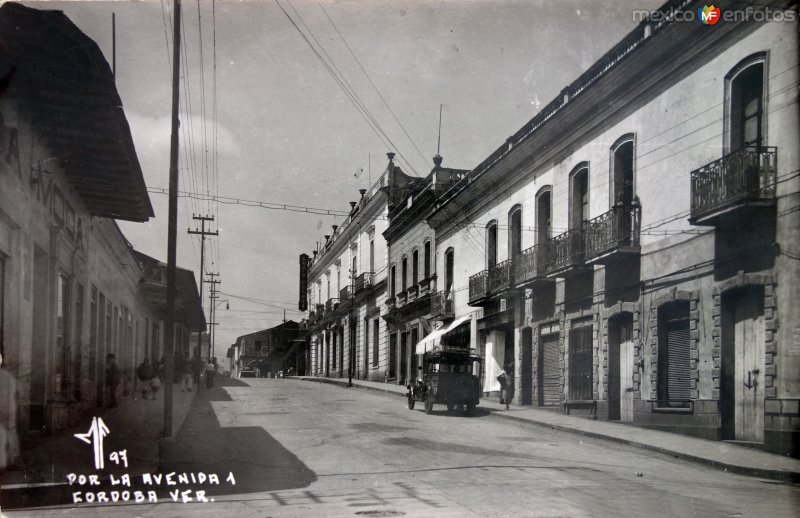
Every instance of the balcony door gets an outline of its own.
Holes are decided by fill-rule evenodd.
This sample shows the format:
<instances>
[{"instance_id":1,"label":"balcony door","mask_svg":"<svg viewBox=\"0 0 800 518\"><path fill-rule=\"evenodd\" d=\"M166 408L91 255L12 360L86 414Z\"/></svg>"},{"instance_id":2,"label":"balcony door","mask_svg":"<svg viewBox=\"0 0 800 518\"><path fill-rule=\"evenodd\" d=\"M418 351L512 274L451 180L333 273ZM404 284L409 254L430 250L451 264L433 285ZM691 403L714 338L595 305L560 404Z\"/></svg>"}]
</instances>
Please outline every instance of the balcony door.
<instances>
[{"instance_id":1,"label":"balcony door","mask_svg":"<svg viewBox=\"0 0 800 518\"><path fill-rule=\"evenodd\" d=\"M571 178L571 209L570 228L580 230L583 226L584 222L588 220L589 212L588 168L589 167L583 166L577 169L573 174Z\"/></svg>"},{"instance_id":2,"label":"balcony door","mask_svg":"<svg viewBox=\"0 0 800 518\"><path fill-rule=\"evenodd\" d=\"M731 152L747 148L757 148L763 145L763 102L764 64L762 60L736 71L730 81L730 142Z\"/></svg>"},{"instance_id":3,"label":"balcony door","mask_svg":"<svg viewBox=\"0 0 800 518\"><path fill-rule=\"evenodd\" d=\"M613 185L613 197L611 202L612 206L619 205L630 206L634 198L634 145L632 136L625 136L612 149Z\"/></svg>"}]
</instances>

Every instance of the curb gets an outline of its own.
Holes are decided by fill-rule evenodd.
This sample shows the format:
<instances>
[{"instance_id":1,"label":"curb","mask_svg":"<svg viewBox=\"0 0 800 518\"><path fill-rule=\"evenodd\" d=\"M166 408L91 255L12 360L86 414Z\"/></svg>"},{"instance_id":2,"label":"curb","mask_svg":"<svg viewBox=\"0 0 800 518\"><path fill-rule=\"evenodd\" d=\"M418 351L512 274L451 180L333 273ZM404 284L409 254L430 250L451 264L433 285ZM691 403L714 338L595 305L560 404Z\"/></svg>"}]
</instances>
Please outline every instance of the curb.
<instances>
[{"instance_id":1,"label":"curb","mask_svg":"<svg viewBox=\"0 0 800 518\"><path fill-rule=\"evenodd\" d=\"M727 463L649 444L595 432L576 429L568 426L547 423L502 412L484 406L490 411L491 415L525 424L542 427L608 441L635 447L718 469L726 472L796 484L800 482L800 472L776 470L744 466ZM347 387L347 382L321 378L300 377L300 381L309 381L352 388L360 388L403 397L405 396L395 391L382 389L378 387L355 384L351 387Z\"/></svg>"}]
</instances>

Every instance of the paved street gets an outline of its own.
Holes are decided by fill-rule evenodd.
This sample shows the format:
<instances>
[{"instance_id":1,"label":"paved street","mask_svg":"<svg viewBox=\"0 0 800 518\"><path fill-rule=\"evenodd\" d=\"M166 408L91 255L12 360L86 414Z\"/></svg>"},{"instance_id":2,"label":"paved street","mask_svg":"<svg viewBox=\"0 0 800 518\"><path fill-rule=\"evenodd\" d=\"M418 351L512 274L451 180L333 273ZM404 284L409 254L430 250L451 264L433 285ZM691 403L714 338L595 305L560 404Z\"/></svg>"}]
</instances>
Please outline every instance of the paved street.
<instances>
[{"instance_id":1,"label":"paved street","mask_svg":"<svg viewBox=\"0 0 800 518\"><path fill-rule=\"evenodd\" d=\"M789 484L730 474L631 447L499 419L480 407L475 417L447 413L443 406L428 416L421 409L407 410L402 398L369 391L294 380L248 379L226 381L227 387L200 393L174 443L163 449L162 471L219 473L222 478L232 471L237 483L205 488L214 502L171 503L168 493L160 494L159 504L115 504L114 515L125 516L641 516L795 516L800 502L800 489ZM8 516L108 516L110 508L96 503L92 507L56 508L10 512Z\"/></svg>"}]
</instances>

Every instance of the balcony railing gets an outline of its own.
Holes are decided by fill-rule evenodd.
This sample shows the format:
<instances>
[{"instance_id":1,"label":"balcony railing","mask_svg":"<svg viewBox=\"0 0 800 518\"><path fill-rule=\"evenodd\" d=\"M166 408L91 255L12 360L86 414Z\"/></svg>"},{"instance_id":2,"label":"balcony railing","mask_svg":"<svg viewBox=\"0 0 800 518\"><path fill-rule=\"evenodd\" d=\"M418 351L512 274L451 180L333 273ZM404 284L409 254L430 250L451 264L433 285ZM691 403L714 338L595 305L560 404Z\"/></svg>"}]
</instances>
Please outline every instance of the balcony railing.
<instances>
[{"instance_id":1,"label":"balcony railing","mask_svg":"<svg viewBox=\"0 0 800 518\"><path fill-rule=\"evenodd\" d=\"M414 300L418 297L419 291L419 285L415 284L413 285L407 289L406 293L407 295L407 299L409 302Z\"/></svg>"},{"instance_id":2,"label":"balcony railing","mask_svg":"<svg viewBox=\"0 0 800 518\"><path fill-rule=\"evenodd\" d=\"M431 299L431 314L433 318L442 319L453 318L454 314L453 293L440 291L432 294Z\"/></svg>"},{"instance_id":3,"label":"balcony railing","mask_svg":"<svg viewBox=\"0 0 800 518\"><path fill-rule=\"evenodd\" d=\"M332 298L327 301L326 300L325 309L326 313L329 313L337 309L338 309L339 303L338 299Z\"/></svg>"},{"instance_id":4,"label":"balcony railing","mask_svg":"<svg viewBox=\"0 0 800 518\"><path fill-rule=\"evenodd\" d=\"M325 312L325 305L323 304L317 304L316 306L316 310L317 318L320 319L324 316Z\"/></svg>"},{"instance_id":5,"label":"balcony railing","mask_svg":"<svg viewBox=\"0 0 800 518\"><path fill-rule=\"evenodd\" d=\"M533 281L544 278L547 262L546 251L547 253L547 247L543 245L536 245L525 250L518 255L515 264L515 283L520 284L530 283Z\"/></svg>"},{"instance_id":6,"label":"balcony railing","mask_svg":"<svg viewBox=\"0 0 800 518\"><path fill-rule=\"evenodd\" d=\"M407 293L405 290L396 294L396 304L398 307L404 305L407 301Z\"/></svg>"},{"instance_id":7,"label":"balcony railing","mask_svg":"<svg viewBox=\"0 0 800 518\"><path fill-rule=\"evenodd\" d=\"M582 231L578 229L574 229L548 240L546 244L546 255L548 259L546 270L548 275L559 273L568 270L573 267L583 264L584 256L584 245Z\"/></svg>"},{"instance_id":8,"label":"balcony railing","mask_svg":"<svg viewBox=\"0 0 800 518\"><path fill-rule=\"evenodd\" d=\"M755 148L748 148L731 153L711 163L691 172L691 213L690 222L696 223L718 212L726 210L738 204L750 201L771 200L775 197L777 162L777 147L764 147L759 150Z\"/></svg>"},{"instance_id":9,"label":"balcony railing","mask_svg":"<svg viewBox=\"0 0 800 518\"><path fill-rule=\"evenodd\" d=\"M489 293L489 285L488 281L489 277L489 270L484 270L474 275L469 278L469 304L485 299Z\"/></svg>"},{"instance_id":10,"label":"balcony railing","mask_svg":"<svg viewBox=\"0 0 800 518\"><path fill-rule=\"evenodd\" d=\"M350 299L351 297L351 290L349 286L346 287L340 290L340 302L343 302Z\"/></svg>"},{"instance_id":11,"label":"balcony railing","mask_svg":"<svg viewBox=\"0 0 800 518\"><path fill-rule=\"evenodd\" d=\"M356 293L362 290L367 289L372 287L372 283L373 272L365 272L356 277L354 284L354 292Z\"/></svg>"},{"instance_id":12,"label":"balcony railing","mask_svg":"<svg viewBox=\"0 0 800 518\"><path fill-rule=\"evenodd\" d=\"M583 229L585 257L587 262L621 249L634 249L639 247L639 237L641 221L641 206L636 203L631 205L617 205L604 214L585 223Z\"/></svg>"},{"instance_id":13,"label":"balcony railing","mask_svg":"<svg viewBox=\"0 0 800 518\"><path fill-rule=\"evenodd\" d=\"M395 308L396 303L396 299L395 297L391 297L386 299L386 303L387 309L388 310L390 311Z\"/></svg>"},{"instance_id":14,"label":"balcony railing","mask_svg":"<svg viewBox=\"0 0 800 518\"><path fill-rule=\"evenodd\" d=\"M513 287L514 285L514 265L513 260L510 259L499 263L489 270L488 281L489 295L497 295Z\"/></svg>"}]
</instances>

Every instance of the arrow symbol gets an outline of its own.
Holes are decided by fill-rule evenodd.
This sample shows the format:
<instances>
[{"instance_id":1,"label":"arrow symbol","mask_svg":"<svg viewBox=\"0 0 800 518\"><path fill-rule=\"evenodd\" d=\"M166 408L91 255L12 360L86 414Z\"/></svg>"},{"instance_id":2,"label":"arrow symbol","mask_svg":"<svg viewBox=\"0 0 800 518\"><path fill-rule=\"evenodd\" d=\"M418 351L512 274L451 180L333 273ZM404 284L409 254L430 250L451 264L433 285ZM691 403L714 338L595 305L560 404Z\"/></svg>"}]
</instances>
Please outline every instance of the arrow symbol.
<instances>
[{"instance_id":1,"label":"arrow symbol","mask_svg":"<svg viewBox=\"0 0 800 518\"><path fill-rule=\"evenodd\" d=\"M102 470L104 467L104 458L103 441L104 437L110 433L110 431L101 418L94 417L88 432L84 433L73 434L76 438L88 444L92 444L94 453L94 462L96 470Z\"/></svg>"}]
</instances>

